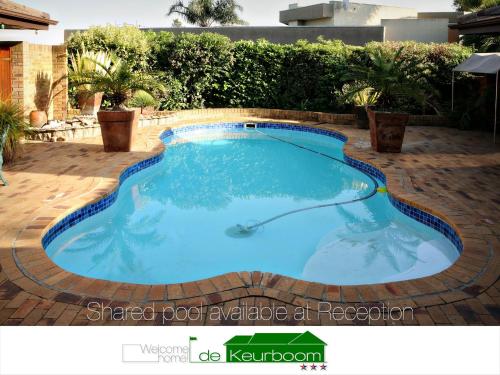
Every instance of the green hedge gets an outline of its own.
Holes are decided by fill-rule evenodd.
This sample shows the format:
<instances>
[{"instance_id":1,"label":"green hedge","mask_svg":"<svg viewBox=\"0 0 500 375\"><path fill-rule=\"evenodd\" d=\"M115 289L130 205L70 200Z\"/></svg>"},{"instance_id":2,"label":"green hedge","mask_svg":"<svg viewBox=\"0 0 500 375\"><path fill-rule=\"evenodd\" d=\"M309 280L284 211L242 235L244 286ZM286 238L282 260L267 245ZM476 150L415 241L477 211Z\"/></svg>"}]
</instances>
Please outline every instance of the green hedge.
<instances>
[{"instance_id":1,"label":"green hedge","mask_svg":"<svg viewBox=\"0 0 500 375\"><path fill-rule=\"evenodd\" d=\"M352 64L370 64L368 53L375 48L394 49L404 46L403 59L420 61L417 69L409 74L417 75L425 74L429 83L437 93L433 99L435 109L446 107L450 98L452 68L472 54L472 49L454 44L427 44L411 42L401 43L370 43L363 47L348 46L341 42L320 40L315 43L300 41L292 45L273 44L264 40L232 42L227 38L218 34L204 33L199 35L184 33L177 35L166 32L156 33L142 32L130 26L123 28L108 26L103 28L94 28L71 37L68 44L70 52L84 45L89 49L100 49L115 51L120 56L134 63L137 68L149 70L168 84L168 94L160 100L163 109L174 109L216 107L252 107L275 108L336 112L348 109L338 99L343 85L342 77Z\"/></svg>"},{"instance_id":2,"label":"green hedge","mask_svg":"<svg viewBox=\"0 0 500 375\"><path fill-rule=\"evenodd\" d=\"M119 27L110 25L105 26L100 26L92 27L85 31L73 33L67 42L68 53L71 54L85 47L88 50L97 51L101 50L114 53L119 57L127 61L133 67L139 69L146 69L150 62L151 50L155 35L151 33L144 32L133 26L123 26Z\"/></svg>"}]
</instances>

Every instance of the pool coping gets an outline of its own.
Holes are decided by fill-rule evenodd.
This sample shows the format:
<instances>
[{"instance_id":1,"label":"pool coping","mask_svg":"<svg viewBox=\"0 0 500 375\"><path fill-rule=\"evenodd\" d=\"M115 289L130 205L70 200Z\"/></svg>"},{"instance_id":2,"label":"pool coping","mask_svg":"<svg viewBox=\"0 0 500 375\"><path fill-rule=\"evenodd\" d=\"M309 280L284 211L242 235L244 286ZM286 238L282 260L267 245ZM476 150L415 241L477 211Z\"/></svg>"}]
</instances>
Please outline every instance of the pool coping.
<instances>
[{"instance_id":1,"label":"pool coping","mask_svg":"<svg viewBox=\"0 0 500 375\"><path fill-rule=\"evenodd\" d=\"M180 305L197 303L210 304L233 300L241 294L270 297L283 302L301 305L323 301L358 303L376 303L382 301L420 301L425 306L439 301L452 302L475 296L496 281L498 275L487 270L494 255L492 245L486 248L475 243L474 238L469 236L462 224L456 223L443 212L444 208L433 206L429 201L429 208L422 201L422 196L414 197L410 194L398 191L397 180L394 175L372 160L364 160L357 152L348 138L343 148L345 155L380 170L386 176L388 191L398 201L425 211L449 223L462 239L463 248L461 257L449 268L435 275L413 280L387 283L356 286L329 285L299 280L285 276L259 272L235 272L193 282L161 285L146 285L114 282L89 278L73 274L60 268L52 262L41 245L41 240L50 229L62 219L72 213L90 204L96 203L117 192L124 171L132 166L123 163L113 168L113 174L121 177L86 195L50 208L40 208L37 218L51 218L51 220L27 224L20 232L12 246L12 259L16 267L4 268L9 278L20 287L40 297L51 298L62 293L71 301L84 305L90 300L112 300L124 303L145 303L157 301L172 302ZM161 156L165 148L160 136L168 130L193 126L192 122L181 121L177 126L159 128L151 138L156 137L156 143L152 148L153 158ZM328 124L311 124L303 121L297 124L329 131ZM121 299L118 291L142 290L143 292ZM464 255L482 259L482 266L469 264ZM274 123L289 124L287 120L273 120ZM131 295L124 291L123 296Z\"/></svg>"}]
</instances>

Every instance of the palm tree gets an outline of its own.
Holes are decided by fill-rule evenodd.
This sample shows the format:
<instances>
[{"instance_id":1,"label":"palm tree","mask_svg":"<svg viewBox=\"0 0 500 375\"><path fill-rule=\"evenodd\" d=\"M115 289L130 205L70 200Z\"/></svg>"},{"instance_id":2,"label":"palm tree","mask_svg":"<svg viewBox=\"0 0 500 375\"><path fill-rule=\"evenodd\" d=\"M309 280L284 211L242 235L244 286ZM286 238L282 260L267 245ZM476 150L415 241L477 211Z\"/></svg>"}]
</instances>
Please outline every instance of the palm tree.
<instances>
[{"instance_id":1,"label":"palm tree","mask_svg":"<svg viewBox=\"0 0 500 375\"><path fill-rule=\"evenodd\" d=\"M152 77L146 74L138 72L133 72L129 65L125 62L112 54L111 59L111 64L104 63L95 59L90 59L92 64L99 66L100 70L75 73L70 76L72 83L77 87L85 87L88 92L92 94L102 92L106 93L108 98L113 106L114 111L125 109L125 103L131 96L135 92L140 90L151 93L157 90L164 91L164 86Z\"/></svg>"},{"instance_id":2,"label":"palm tree","mask_svg":"<svg viewBox=\"0 0 500 375\"><path fill-rule=\"evenodd\" d=\"M178 2L171 6L167 16L178 14L185 19L188 23L200 26L201 27L209 27L216 22L221 25L242 24L246 23L237 15L237 11L241 11L244 9L234 0L191 0L186 6L182 0L179 0Z\"/></svg>"},{"instance_id":3,"label":"palm tree","mask_svg":"<svg viewBox=\"0 0 500 375\"><path fill-rule=\"evenodd\" d=\"M427 104L428 96L431 91L426 81L424 76L410 78L409 71L414 71L419 62L411 63L401 57L404 48L402 47L396 51L386 51L379 48L369 53L370 64L361 66L351 66L348 73L344 75L343 80L355 83L348 87L345 97L354 97L361 92L368 89L377 94L377 103L380 108L385 109L397 109L402 98L411 98L421 105Z\"/></svg>"}]
</instances>

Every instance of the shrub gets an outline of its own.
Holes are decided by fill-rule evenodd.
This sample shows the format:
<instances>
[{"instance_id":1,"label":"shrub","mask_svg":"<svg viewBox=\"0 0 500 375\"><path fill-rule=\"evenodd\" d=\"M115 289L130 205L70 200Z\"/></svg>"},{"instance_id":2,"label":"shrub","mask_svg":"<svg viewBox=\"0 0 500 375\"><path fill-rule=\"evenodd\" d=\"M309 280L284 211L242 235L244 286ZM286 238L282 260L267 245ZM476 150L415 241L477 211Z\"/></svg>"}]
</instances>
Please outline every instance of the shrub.
<instances>
[{"instance_id":1,"label":"shrub","mask_svg":"<svg viewBox=\"0 0 500 375\"><path fill-rule=\"evenodd\" d=\"M402 47L401 60L407 64L404 68L410 80L425 77L431 91L439 94L429 98L434 109L449 107L451 99L451 74L454 67L471 55L473 49L455 44L428 44L412 42L396 43L370 43L363 47L348 46L339 41L326 41L321 39L314 43L302 41L292 44L274 44L264 40L231 42L227 37L211 33L194 34L184 33L176 35L166 32L157 33L143 32L131 26L121 27L108 26L103 28L93 28L86 32L73 35L69 42L70 51L81 48L82 44L89 49L111 51L122 57L135 68L148 69L165 84L166 90L159 98L160 109L181 109L211 107L258 107L337 112L349 109L343 101L338 100L342 95L342 78L352 65L371 66L370 54L377 49L395 53ZM409 100L406 105L408 111L420 113L421 109Z\"/></svg>"},{"instance_id":2,"label":"shrub","mask_svg":"<svg viewBox=\"0 0 500 375\"><path fill-rule=\"evenodd\" d=\"M84 52L84 50L97 52L98 51L103 51L114 54L123 60L134 69L148 69L150 56L152 34L144 32L134 26L118 26L108 25L106 26L100 26L92 27L85 31L72 34L67 42L67 46L69 55L75 55Z\"/></svg>"},{"instance_id":3,"label":"shrub","mask_svg":"<svg viewBox=\"0 0 500 375\"><path fill-rule=\"evenodd\" d=\"M6 163L12 162L18 154L20 150L20 141L25 135L29 133L29 124L26 123L24 119L24 114L22 108L16 103L0 101L0 142L2 139L2 135L6 133L5 142L3 145L3 161ZM0 159L2 159L2 155L0 155Z\"/></svg>"},{"instance_id":4,"label":"shrub","mask_svg":"<svg viewBox=\"0 0 500 375\"><path fill-rule=\"evenodd\" d=\"M130 107L143 109L149 107L156 107L158 103L156 99L149 93L141 90L140 90L136 92L135 92L131 99L130 98L127 104Z\"/></svg>"},{"instance_id":5,"label":"shrub","mask_svg":"<svg viewBox=\"0 0 500 375\"><path fill-rule=\"evenodd\" d=\"M187 105L192 108L198 108L216 106L225 100L224 94L233 62L232 45L229 38L214 33L203 33L199 35L184 33L177 35L171 33L163 32L157 35L154 41L153 56L157 69L172 74L183 86Z\"/></svg>"},{"instance_id":6,"label":"shrub","mask_svg":"<svg viewBox=\"0 0 500 375\"><path fill-rule=\"evenodd\" d=\"M338 109L333 93L342 87L342 78L348 68L349 60L353 49L340 41L324 41L320 39L319 43L309 43L301 40L288 48L283 65L283 73L280 80L281 84L278 106L287 109L295 109L315 111L334 111Z\"/></svg>"},{"instance_id":7,"label":"shrub","mask_svg":"<svg viewBox=\"0 0 500 375\"><path fill-rule=\"evenodd\" d=\"M163 92L155 94L159 101L159 110L178 110L187 109L191 108L187 101L187 97L185 94L185 88L182 83L170 74L165 72L156 72L155 76L158 81L163 83L165 88Z\"/></svg>"},{"instance_id":8,"label":"shrub","mask_svg":"<svg viewBox=\"0 0 500 375\"><path fill-rule=\"evenodd\" d=\"M395 42L375 43L368 44L362 51L364 56L363 61L368 61L368 55L377 49L387 50L393 52L403 48L401 55L401 60L406 62L406 67L409 67L409 74L410 78L417 78L424 74L429 84L440 94L439 103L448 105L451 100L451 80L453 68L469 57L473 53L473 49L456 44L446 44L407 42ZM417 65L413 64L418 61Z\"/></svg>"},{"instance_id":9,"label":"shrub","mask_svg":"<svg viewBox=\"0 0 500 375\"><path fill-rule=\"evenodd\" d=\"M278 106L281 86L281 80L283 76L283 65L284 59L288 46L270 43L265 40L254 41L241 41L234 44L233 51L234 63L231 71L226 89L224 93L225 97L218 105L220 106L239 107L262 107L266 108Z\"/></svg>"}]
</instances>

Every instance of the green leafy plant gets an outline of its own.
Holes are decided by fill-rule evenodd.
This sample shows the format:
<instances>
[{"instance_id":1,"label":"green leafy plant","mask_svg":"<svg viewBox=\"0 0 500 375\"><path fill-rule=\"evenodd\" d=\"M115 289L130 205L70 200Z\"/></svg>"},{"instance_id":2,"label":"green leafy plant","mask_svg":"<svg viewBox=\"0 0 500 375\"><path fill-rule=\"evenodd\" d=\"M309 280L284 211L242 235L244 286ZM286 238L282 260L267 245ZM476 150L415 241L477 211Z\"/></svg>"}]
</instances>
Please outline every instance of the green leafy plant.
<instances>
[{"instance_id":1,"label":"green leafy plant","mask_svg":"<svg viewBox=\"0 0 500 375\"><path fill-rule=\"evenodd\" d=\"M30 133L29 125L25 120L23 110L18 104L7 101L0 101L0 159L3 157L4 162L9 163L13 161L20 152L20 140ZM0 160L0 166L2 164Z\"/></svg>"},{"instance_id":2,"label":"green leafy plant","mask_svg":"<svg viewBox=\"0 0 500 375\"><path fill-rule=\"evenodd\" d=\"M112 52L127 62L133 71L147 72L164 84L167 90L155 94L159 101L159 109L172 110L211 107L250 107L296 109L329 112L340 112L348 109L345 102L338 99L346 82L344 78L353 66L373 66L371 55L378 50L388 54L394 54L403 47L399 60L408 80L418 82L425 86L426 107L422 107L413 97L398 97L397 106L413 114L436 113L451 105L451 77L453 68L473 54L473 48L457 44L444 44L408 42L372 42L362 47L350 46L338 41L319 40L314 43L303 41L292 44L275 44L264 40L233 42L220 34L206 33L196 34L182 33L177 35L167 32L154 33L142 31L132 26L121 27L105 26L72 35L68 43L69 52L82 51L82 41L87 50Z\"/></svg>"},{"instance_id":3,"label":"green leafy plant","mask_svg":"<svg viewBox=\"0 0 500 375\"><path fill-rule=\"evenodd\" d=\"M64 90L63 88L59 87L60 83L68 77L66 75L62 76L53 82L51 75L45 72L38 72L35 81L35 90L34 103L38 111L44 111L48 116L49 109L55 97L61 94Z\"/></svg>"},{"instance_id":4,"label":"green leafy plant","mask_svg":"<svg viewBox=\"0 0 500 375\"><path fill-rule=\"evenodd\" d=\"M409 66L400 58L404 47L402 47L395 52L389 52L378 49L374 51L369 55L371 64L367 66L358 65L350 67L350 72L345 75L344 80L355 82L349 95L355 96L368 89L375 90L378 94L377 101L377 105L384 110L401 110L403 101L408 98L412 99L419 105L423 107L427 99L426 89L429 87L424 77L410 78L408 71L419 61L414 61Z\"/></svg>"},{"instance_id":5,"label":"green leafy plant","mask_svg":"<svg viewBox=\"0 0 500 375\"><path fill-rule=\"evenodd\" d=\"M92 27L85 31L73 33L67 40L67 45L69 56L78 52L83 53L85 48L86 51L102 51L113 54L126 62L134 70L146 70L150 64L151 40L153 33L141 31L138 27L129 25L121 26L108 25Z\"/></svg>"},{"instance_id":6,"label":"green leafy plant","mask_svg":"<svg viewBox=\"0 0 500 375\"><path fill-rule=\"evenodd\" d=\"M158 101L154 98L154 96L147 92L141 90L137 91L136 91L132 97L128 102L128 106L137 108L141 108L141 110L148 107L155 107L158 105Z\"/></svg>"},{"instance_id":7,"label":"green leafy plant","mask_svg":"<svg viewBox=\"0 0 500 375\"><path fill-rule=\"evenodd\" d=\"M359 106L372 106L376 105L380 97L380 93L370 87L368 87L360 91L355 95L354 94L353 101L354 105Z\"/></svg>"},{"instance_id":8,"label":"green leafy plant","mask_svg":"<svg viewBox=\"0 0 500 375\"><path fill-rule=\"evenodd\" d=\"M342 88L343 94L341 98L344 102L348 104L352 104L356 106L362 106L366 107L370 106L374 106L377 104L380 97L380 93L371 87L358 87L351 85L347 84Z\"/></svg>"},{"instance_id":9,"label":"green leafy plant","mask_svg":"<svg viewBox=\"0 0 500 375\"><path fill-rule=\"evenodd\" d=\"M114 111L126 110L125 102L137 91L141 90L152 94L156 90L163 91L163 85L149 75L144 73L133 72L131 68L127 63L115 56L111 56L112 62L109 67L96 60L91 61L103 69L104 73L95 71L91 72L84 72L80 74L75 74L72 78L74 84L78 87L83 86L89 88L89 93L97 93L102 92L106 93Z\"/></svg>"},{"instance_id":10,"label":"green leafy plant","mask_svg":"<svg viewBox=\"0 0 500 375\"><path fill-rule=\"evenodd\" d=\"M234 0L191 0L186 6L182 0L180 0L171 7L167 15L178 14L185 19L188 23L203 27L210 27L212 24L217 23L221 25L240 24L245 24L245 22L239 18L237 11L241 11L243 8Z\"/></svg>"},{"instance_id":11,"label":"green leafy plant","mask_svg":"<svg viewBox=\"0 0 500 375\"><path fill-rule=\"evenodd\" d=\"M112 65L112 58L109 53L102 51L88 51L83 45L82 49L77 51L70 55L69 66L69 78L71 83L75 78L78 79L82 74L93 73L105 75L107 70ZM91 89L90 85L83 85L78 87L78 91L82 92L90 91Z\"/></svg>"},{"instance_id":12,"label":"green leafy plant","mask_svg":"<svg viewBox=\"0 0 500 375\"><path fill-rule=\"evenodd\" d=\"M476 11L487 8L495 6L500 5L500 0L454 0L454 5L455 5L457 9L464 11Z\"/></svg>"},{"instance_id":13,"label":"green leafy plant","mask_svg":"<svg viewBox=\"0 0 500 375\"><path fill-rule=\"evenodd\" d=\"M200 108L220 105L226 97L226 91L228 87L228 80L232 67L234 59L232 52L232 44L229 38L213 33L205 33L198 35L184 33L177 35L170 33L160 33L157 37L153 53L156 64L154 68L174 77L181 85L189 108Z\"/></svg>"}]
</instances>

